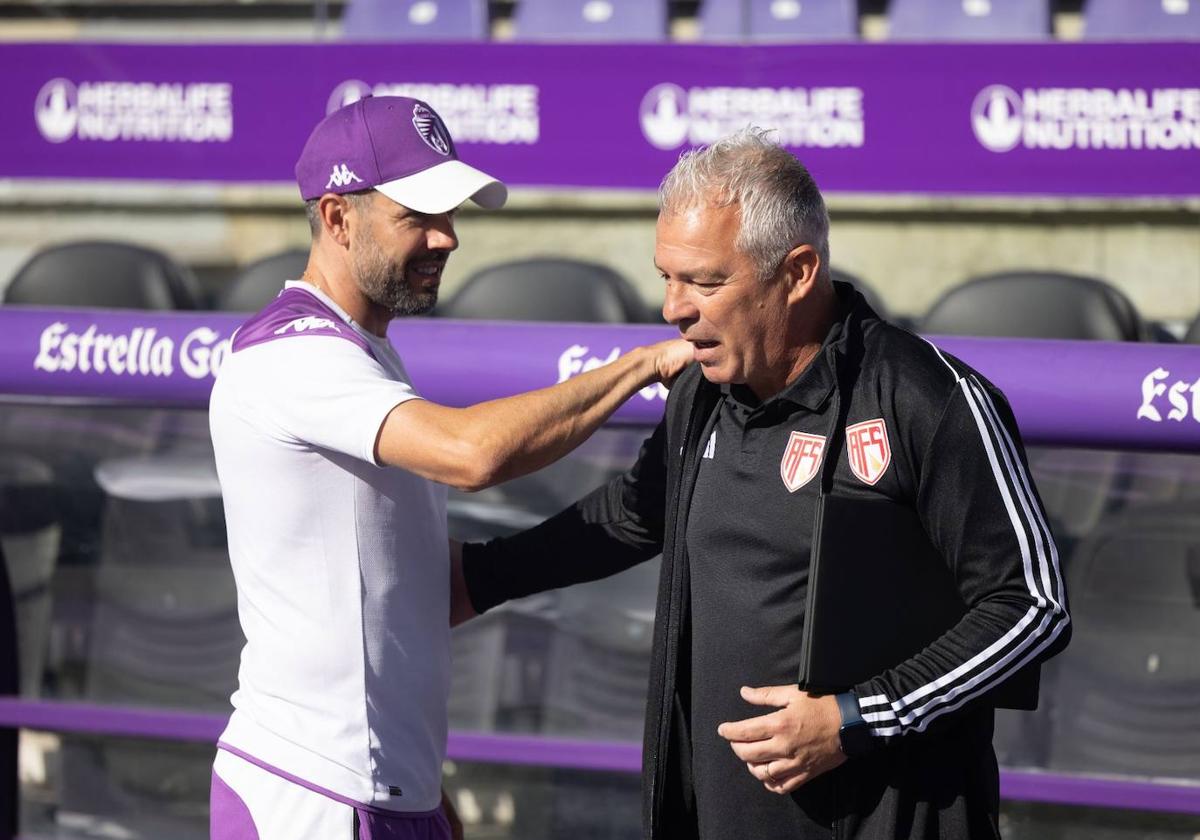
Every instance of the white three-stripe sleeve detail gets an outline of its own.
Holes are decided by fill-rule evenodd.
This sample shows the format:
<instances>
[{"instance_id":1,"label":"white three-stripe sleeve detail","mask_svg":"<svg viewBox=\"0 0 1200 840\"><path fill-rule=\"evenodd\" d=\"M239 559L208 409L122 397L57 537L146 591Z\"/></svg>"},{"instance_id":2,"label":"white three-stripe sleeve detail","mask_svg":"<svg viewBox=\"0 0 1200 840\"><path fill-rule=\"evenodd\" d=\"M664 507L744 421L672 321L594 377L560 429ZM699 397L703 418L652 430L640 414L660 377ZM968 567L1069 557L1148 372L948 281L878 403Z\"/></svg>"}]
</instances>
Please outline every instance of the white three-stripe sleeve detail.
<instances>
[{"instance_id":1,"label":"white three-stripe sleeve detail","mask_svg":"<svg viewBox=\"0 0 1200 840\"><path fill-rule=\"evenodd\" d=\"M1052 619L1065 617L1065 612L1054 596L1050 576L1054 575L1060 594L1062 589L1056 548L1039 506L1035 502L1028 479L1011 438L998 418L989 396L977 385L962 378L934 346L939 357L955 375L976 421L990 464L1020 547L1027 588L1040 608L1044 608L1048 599L1055 608L1043 616L1035 631L1025 634L1040 610L1033 606L1012 629L985 650L946 675L910 693L893 704L884 694L868 697L859 701L866 721L873 723L896 720L910 725L924 714L929 716L914 728L920 732L935 718L962 705L974 696L991 688L990 681L1032 644L1042 639L1011 671L1016 671L1053 641L1066 625L1060 620L1047 637L1046 630ZM1023 635L1019 643L982 672L932 699L922 707L902 713L913 703L961 679ZM1028 537L1035 537L1039 571L1034 572ZM1024 518L1018 513L1005 479L1006 475L1011 478ZM896 734L902 727L875 728L878 735ZM995 446L1000 447L1005 466L1002 470ZM945 706L966 692L971 692L951 706ZM1045 587L1044 594L1038 590L1038 578ZM876 706L885 707L878 711L865 711ZM986 422L980 410L989 413ZM969 691L982 685L979 691Z\"/></svg>"},{"instance_id":2,"label":"white three-stripe sleeve detail","mask_svg":"<svg viewBox=\"0 0 1200 840\"><path fill-rule=\"evenodd\" d=\"M1062 578L1060 560L1055 540L1046 520L1041 506L1037 503L1029 474L1019 458L1015 444L999 417L993 402L989 397L984 401L984 405L990 416L992 426L1003 443L1007 458L1015 467L1014 472L1020 480L1024 496L1032 510L1031 522L1035 520L1049 553L1048 561L1042 565L1042 580L1048 599L1054 606L1056 610L1069 620L1065 607L1062 601L1065 589ZM987 395L976 379L975 386L977 392ZM1054 578L1053 585L1049 577L1052 573Z\"/></svg>"}]
</instances>

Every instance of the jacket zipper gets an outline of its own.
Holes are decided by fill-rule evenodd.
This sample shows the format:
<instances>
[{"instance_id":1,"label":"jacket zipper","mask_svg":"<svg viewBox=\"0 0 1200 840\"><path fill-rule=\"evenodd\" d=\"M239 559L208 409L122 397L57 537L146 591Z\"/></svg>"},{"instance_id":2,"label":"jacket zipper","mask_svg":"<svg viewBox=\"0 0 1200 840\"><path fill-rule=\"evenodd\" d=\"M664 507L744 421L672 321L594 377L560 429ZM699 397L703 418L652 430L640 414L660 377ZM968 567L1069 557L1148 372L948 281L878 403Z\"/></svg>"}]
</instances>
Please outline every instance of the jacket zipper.
<instances>
[{"instance_id":1,"label":"jacket zipper","mask_svg":"<svg viewBox=\"0 0 1200 840\"><path fill-rule=\"evenodd\" d=\"M647 840L653 840L662 811L663 776L666 770L666 754L670 747L671 737L669 724L664 734L664 725L668 724L672 699L665 688L671 675L677 671L678 646L678 634L671 634L671 622L674 618L676 602L680 599L675 584L675 574L682 574L678 566L684 551L680 530L685 517L681 515L684 492L684 481L688 479L699 439L692 440L692 434L704 409L706 400L702 398L701 393L706 383L702 378L695 394L693 404L684 427L679 477L672 502L674 509L674 518L672 530L672 577L671 596L667 604L667 630L665 635L669 647L673 637L675 641L674 662L667 662L665 652L660 690L660 705L658 721L660 747L657 755L650 794L652 810ZM718 404L719 400L709 407L709 418Z\"/></svg>"}]
</instances>

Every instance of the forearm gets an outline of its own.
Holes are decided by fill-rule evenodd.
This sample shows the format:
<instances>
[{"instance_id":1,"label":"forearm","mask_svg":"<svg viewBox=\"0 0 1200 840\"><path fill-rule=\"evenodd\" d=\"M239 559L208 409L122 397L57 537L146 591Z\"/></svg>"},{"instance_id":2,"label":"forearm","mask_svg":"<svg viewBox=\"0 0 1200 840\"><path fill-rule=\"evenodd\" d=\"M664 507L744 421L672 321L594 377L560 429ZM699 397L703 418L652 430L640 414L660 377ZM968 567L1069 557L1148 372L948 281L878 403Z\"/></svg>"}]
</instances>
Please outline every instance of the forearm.
<instances>
[{"instance_id":1,"label":"forearm","mask_svg":"<svg viewBox=\"0 0 1200 840\"><path fill-rule=\"evenodd\" d=\"M1070 636L1070 621L1057 549L1032 481L1012 414L1004 398L967 370L948 395L936 429L922 448L917 508L924 530L951 572L967 611L953 627L913 657L856 687L861 710L876 735L884 737L926 730L933 722L982 699L1028 666L1042 661L1064 647Z\"/></svg>"},{"instance_id":2,"label":"forearm","mask_svg":"<svg viewBox=\"0 0 1200 840\"><path fill-rule=\"evenodd\" d=\"M554 386L480 404L464 409L462 434L467 438L481 441L492 465L489 484L499 483L538 470L566 455L594 433L619 407L639 390L658 380L654 356L646 348L636 348L607 365L571 378Z\"/></svg>"},{"instance_id":3,"label":"forearm","mask_svg":"<svg viewBox=\"0 0 1200 840\"><path fill-rule=\"evenodd\" d=\"M996 688L1027 665L1042 660L1061 648L1069 637L1069 619L1061 604L1009 596L991 598L973 606L953 628L916 655L855 688L862 714L876 736L885 737L925 731L935 720L953 713Z\"/></svg>"},{"instance_id":4,"label":"forearm","mask_svg":"<svg viewBox=\"0 0 1200 840\"><path fill-rule=\"evenodd\" d=\"M661 355L653 348L636 348L607 365L582 374L557 385L460 409L441 406L421 400L411 400L395 407L383 423L375 450L379 461L464 490L478 490L538 470L567 454L594 432L625 401L644 386L659 380Z\"/></svg>"}]
</instances>

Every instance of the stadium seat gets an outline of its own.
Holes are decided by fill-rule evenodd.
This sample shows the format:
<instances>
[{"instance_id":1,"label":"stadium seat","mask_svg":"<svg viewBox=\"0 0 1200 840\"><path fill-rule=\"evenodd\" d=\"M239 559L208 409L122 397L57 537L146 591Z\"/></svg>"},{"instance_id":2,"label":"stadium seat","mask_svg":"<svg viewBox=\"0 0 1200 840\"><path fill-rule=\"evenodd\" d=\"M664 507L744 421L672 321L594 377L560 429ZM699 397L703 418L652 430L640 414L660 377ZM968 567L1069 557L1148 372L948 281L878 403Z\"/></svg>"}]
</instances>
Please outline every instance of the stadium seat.
<instances>
[{"instance_id":1,"label":"stadium seat","mask_svg":"<svg viewBox=\"0 0 1200 840\"><path fill-rule=\"evenodd\" d=\"M1186 332L1183 338L1183 342L1191 344L1200 344L1200 315L1198 315Z\"/></svg>"},{"instance_id":2,"label":"stadium seat","mask_svg":"<svg viewBox=\"0 0 1200 840\"><path fill-rule=\"evenodd\" d=\"M778 40L801 41L812 39L851 39L857 36L857 9L854 0L703 0L698 14L703 37L707 40Z\"/></svg>"},{"instance_id":3,"label":"stadium seat","mask_svg":"<svg viewBox=\"0 0 1200 840\"><path fill-rule=\"evenodd\" d=\"M514 15L514 29L516 38L530 40L562 39L585 40L652 41L665 40L667 35L667 6L665 0L519 0Z\"/></svg>"},{"instance_id":4,"label":"stadium seat","mask_svg":"<svg viewBox=\"0 0 1200 840\"><path fill-rule=\"evenodd\" d=\"M1200 650L1195 641L1200 634L1200 525L1194 501L1128 508L1109 518L1073 555L1066 573L1074 627L1071 647L1055 662L1050 749L1050 767L1061 770L1161 778L1200 779Z\"/></svg>"},{"instance_id":5,"label":"stadium seat","mask_svg":"<svg viewBox=\"0 0 1200 840\"><path fill-rule=\"evenodd\" d=\"M220 490L211 452L176 450L149 455L109 459L96 466L95 478L105 495L88 684L88 694L98 700L226 710L236 679L236 663L243 641L237 618L234 583L229 565Z\"/></svg>"},{"instance_id":6,"label":"stadium seat","mask_svg":"<svg viewBox=\"0 0 1200 840\"><path fill-rule=\"evenodd\" d=\"M651 560L612 577L565 589L560 593L559 616L547 666L546 731L569 737L599 737L632 741L642 736L647 676L649 671L660 560Z\"/></svg>"},{"instance_id":7,"label":"stadium seat","mask_svg":"<svg viewBox=\"0 0 1200 840\"><path fill-rule=\"evenodd\" d=\"M46 653L49 644L52 606L51 585L62 539L62 516L59 499L60 489L51 466L27 453L7 449L0 453L0 548L8 558L8 578L17 623L21 630L17 660L20 666L19 679L21 693L28 697L40 697Z\"/></svg>"},{"instance_id":8,"label":"stadium seat","mask_svg":"<svg viewBox=\"0 0 1200 840\"><path fill-rule=\"evenodd\" d=\"M1127 297L1113 286L1094 278L1055 272L1013 271L979 277L951 289L932 305L920 324L921 331L928 334L1122 341L1142 341L1148 338L1147 328Z\"/></svg>"},{"instance_id":9,"label":"stadium seat","mask_svg":"<svg viewBox=\"0 0 1200 840\"><path fill-rule=\"evenodd\" d=\"M859 277L833 266L830 270L832 280L836 282L846 282L851 284L861 293L872 310L882 318L892 320L887 308L879 294L872 287Z\"/></svg>"},{"instance_id":10,"label":"stadium seat","mask_svg":"<svg viewBox=\"0 0 1200 840\"><path fill-rule=\"evenodd\" d=\"M448 318L609 323L644 322L649 319L647 308L629 282L614 270L600 264L563 258L534 258L489 266L473 274L455 294L440 307L437 314Z\"/></svg>"},{"instance_id":11,"label":"stadium seat","mask_svg":"<svg viewBox=\"0 0 1200 840\"><path fill-rule=\"evenodd\" d=\"M161 252L123 242L85 241L50 246L38 252L16 272L5 292L4 303L151 310L198 309L199 294L195 279L191 272Z\"/></svg>"},{"instance_id":12,"label":"stadium seat","mask_svg":"<svg viewBox=\"0 0 1200 840\"><path fill-rule=\"evenodd\" d=\"M282 291L285 281L299 279L307 264L309 252L303 249L291 249L258 260L241 269L233 280L221 290L217 297L216 310L230 312L256 312L264 307Z\"/></svg>"},{"instance_id":13,"label":"stadium seat","mask_svg":"<svg viewBox=\"0 0 1200 840\"><path fill-rule=\"evenodd\" d=\"M1147 335L1147 340L1160 343L1179 343L1179 339L1163 322L1156 320L1147 320L1145 323L1145 328Z\"/></svg>"},{"instance_id":14,"label":"stadium seat","mask_svg":"<svg viewBox=\"0 0 1200 840\"><path fill-rule=\"evenodd\" d=\"M107 460L96 467L96 481L106 493L94 587L83 698L94 703L228 714L244 639L238 622L236 589L229 564L219 486L211 453L178 452ZM205 800L209 781L205 767L179 761L186 747L124 739L112 741L67 741L63 747L61 808L123 820L139 813L181 812Z\"/></svg>"},{"instance_id":15,"label":"stadium seat","mask_svg":"<svg viewBox=\"0 0 1200 840\"><path fill-rule=\"evenodd\" d=\"M1200 39L1200 0L1086 0L1084 11L1084 37L1091 40Z\"/></svg>"},{"instance_id":16,"label":"stadium seat","mask_svg":"<svg viewBox=\"0 0 1200 840\"><path fill-rule=\"evenodd\" d=\"M656 558L609 578L564 589L560 592L559 614L547 661L544 731L559 737L638 742L642 736L645 717L646 687L649 676L660 559ZM619 798L622 781L601 779L591 780L587 791L576 790L567 780L557 779L558 792L551 819L552 836L575 837L586 831L586 821L578 814L598 794L604 798ZM611 838L640 836L639 816L634 809L614 809L610 817Z\"/></svg>"},{"instance_id":17,"label":"stadium seat","mask_svg":"<svg viewBox=\"0 0 1200 840\"><path fill-rule=\"evenodd\" d=\"M889 10L889 38L898 40L1002 40L1047 38L1051 32L1050 0L892 0Z\"/></svg>"},{"instance_id":18,"label":"stadium seat","mask_svg":"<svg viewBox=\"0 0 1200 840\"><path fill-rule=\"evenodd\" d=\"M343 15L343 39L369 41L434 40L484 40L490 34L486 0L350 0Z\"/></svg>"}]
</instances>

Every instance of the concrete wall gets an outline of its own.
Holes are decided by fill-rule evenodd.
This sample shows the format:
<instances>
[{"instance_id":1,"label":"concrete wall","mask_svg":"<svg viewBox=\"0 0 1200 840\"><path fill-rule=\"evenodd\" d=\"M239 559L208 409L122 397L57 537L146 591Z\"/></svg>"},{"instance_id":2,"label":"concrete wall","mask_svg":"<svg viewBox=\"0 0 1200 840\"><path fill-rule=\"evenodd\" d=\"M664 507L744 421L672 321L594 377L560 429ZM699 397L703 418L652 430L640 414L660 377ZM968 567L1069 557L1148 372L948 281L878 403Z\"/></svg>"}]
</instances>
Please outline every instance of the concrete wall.
<instances>
[{"instance_id":1,"label":"concrete wall","mask_svg":"<svg viewBox=\"0 0 1200 840\"><path fill-rule=\"evenodd\" d=\"M980 273L1017 268L1054 269L1098 276L1123 289L1147 318L1184 324L1200 313L1200 202L1120 202L841 196L829 196L832 219L832 264L860 276L878 291L892 312L910 316L921 314L946 289ZM239 266L289 247L307 247L308 231L295 190L277 185L230 187L44 183L39 185L0 183L0 286L33 251L47 243L82 238L124 239L160 248L196 269L211 288L229 278ZM495 214L468 209L459 215L460 248L448 265L444 290L449 295L474 269L490 263L534 255L568 255L609 264L630 279L650 304L661 302L661 282L652 266L655 199L648 193L582 193L567 191L517 191L506 209Z\"/></svg>"}]
</instances>

